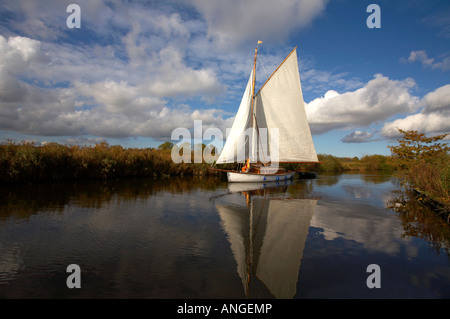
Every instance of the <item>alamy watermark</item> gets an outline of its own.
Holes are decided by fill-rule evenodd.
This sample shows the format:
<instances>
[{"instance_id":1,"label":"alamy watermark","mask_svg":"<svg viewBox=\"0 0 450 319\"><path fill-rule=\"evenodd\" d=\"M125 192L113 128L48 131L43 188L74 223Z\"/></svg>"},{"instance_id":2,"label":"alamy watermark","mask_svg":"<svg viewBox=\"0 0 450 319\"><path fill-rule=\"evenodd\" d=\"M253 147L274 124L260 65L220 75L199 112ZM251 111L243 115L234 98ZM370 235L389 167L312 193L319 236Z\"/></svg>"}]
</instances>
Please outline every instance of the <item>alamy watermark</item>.
<instances>
[{"instance_id":1,"label":"alamy watermark","mask_svg":"<svg viewBox=\"0 0 450 319\"><path fill-rule=\"evenodd\" d=\"M379 265L375 264L371 264L367 266L366 271L366 272L371 273L368 277L366 281L366 283L367 287L371 289L374 288L381 288L381 269Z\"/></svg>"},{"instance_id":2,"label":"alamy watermark","mask_svg":"<svg viewBox=\"0 0 450 319\"><path fill-rule=\"evenodd\" d=\"M371 14L367 17L366 22L367 27L372 29L375 28L381 28L381 10L379 5L375 4L371 4L367 6L366 12Z\"/></svg>"},{"instance_id":3,"label":"alamy watermark","mask_svg":"<svg viewBox=\"0 0 450 319\"><path fill-rule=\"evenodd\" d=\"M67 27L72 29L73 28L81 28L81 9L79 5L75 4L69 4L66 10L67 13L71 13L67 18L66 23Z\"/></svg>"},{"instance_id":4,"label":"alamy watermark","mask_svg":"<svg viewBox=\"0 0 450 319\"><path fill-rule=\"evenodd\" d=\"M375 28L381 28L381 7L377 4L369 4L366 9L366 13L372 13L367 17L366 22L367 27L372 29ZM81 28L81 7L77 4L71 4L67 6L66 12L71 13L67 18L66 23L67 27L72 29L75 28Z\"/></svg>"},{"instance_id":5,"label":"alamy watermark","mask_svg":"<svg viewBox=\"0 0 450 319\"><path fill-rule=\"evenodd\" d=\"M67 287L71 289L76 288L81 288L81 270L79 265L75 264L71 264L67 266L66 271L67 272L72 274L67 277L66 283Z\"/></svg>"},{"instance_id":6,"label":"alamy watermark","mask_svg":"<svg viewBox=\"0 0 450 319\"><path fill-rule=\"evenodd\" d=\"M381 288L381 269L379 265L375 264L371 264L366 267L366 272L371 274L366 278L366 286L370 289L377 288ZM71 264L67 266L66 272L71 273L67 278L66 283L67 287L71 289L76 288L81 288L81 269L79 265L75 264Z\"/></svg>"}]
</instances>

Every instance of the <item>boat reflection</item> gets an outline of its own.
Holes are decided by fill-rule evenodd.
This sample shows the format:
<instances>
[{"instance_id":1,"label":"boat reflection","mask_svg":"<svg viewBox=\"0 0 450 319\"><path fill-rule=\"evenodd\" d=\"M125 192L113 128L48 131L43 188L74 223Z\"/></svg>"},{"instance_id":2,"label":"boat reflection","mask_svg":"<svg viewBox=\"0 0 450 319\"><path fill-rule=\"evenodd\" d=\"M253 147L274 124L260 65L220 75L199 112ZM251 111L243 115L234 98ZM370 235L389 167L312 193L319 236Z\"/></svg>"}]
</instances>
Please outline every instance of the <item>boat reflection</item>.
<instances>
[{"instance_id":1,"label":"boat reflection","mask_svg":"<svg viewBox=\"0 0 450 319\"><path fill-rule=\"evenodd\" d=\"M290 181L280 183L268 184L255 184L231 183L228 190L230 194L239 194L239 196L230 196L227 203L215 203L220 216L222 227L227 235L237 266L237 271L242 281L245 293L248 298L263 297L273 297L283 299L289 299L295 296L297 289L297 281L309 226L316 207L317 199L288 197L286 191Z\"/></svg>"}]
</instances>

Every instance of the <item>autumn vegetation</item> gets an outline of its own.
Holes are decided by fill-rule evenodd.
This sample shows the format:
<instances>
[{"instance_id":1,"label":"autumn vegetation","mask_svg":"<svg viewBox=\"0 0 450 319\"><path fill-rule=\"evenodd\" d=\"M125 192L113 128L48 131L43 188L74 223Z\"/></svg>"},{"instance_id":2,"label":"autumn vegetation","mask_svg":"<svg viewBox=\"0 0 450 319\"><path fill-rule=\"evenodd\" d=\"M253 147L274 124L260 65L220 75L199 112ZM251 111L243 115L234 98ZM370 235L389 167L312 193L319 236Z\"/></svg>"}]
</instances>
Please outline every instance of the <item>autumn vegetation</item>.
<instances>
[{"instance_id":1,"label":"autumn vegetation","mask_svg":"<svg viewBox=\"0 0 450 319\"><path fill-rule=\"evenodd\" d=\"M91 146L71 146L54 143L49 143L42 145L24 142L20 143L8 142L0 144L0 182L20 182L51 181L72 179L76 180L89 179L111 179L131 177L201 175L219 174L210 170L210 163L194 163L194 157L191 153L191 163L173 163L171 156L171 150L174 145L170 142L163 143L157 149L149 148L142 149L134 148L124 148L118 145L111 146L106 143L102 143ZM387 157L380 155L370 155L360 158L340 158L330 155L319 154L320 164L310 165L287 164L286 168L320 172L332 172L337 173L347 171L359 171L357 172L392 169L387 163ZM228 164L225 168L232 168L233 164ZM201 145L203 151L206 146Z\"/></svg>"},{"instance_id":2,"label":"autumn vegetation","mask_svg":"<svg viewBox=\"0 0 450 319\"><path fill-rule=\"evenodd\" d=\"M398 140L399 144L394 146L389 146L391 153L389 160L403 178L403 184L405 188L416 193L419 200L426 202L430 202L438 205L440 210L450 211L450 148L447 144L441 142L449 133L426 138L425 134L414 131L407 131L399 130L404 136Z\"/></svg>"},{"instance_id":3,"label":"autumn vegetation","mask_svg":"<svg viewBox=\"0 0 450 319\"><path fill-rule=\"evenodd\" d=\"M16 143L10 141L0 144L0 182L8 183L65 180L104 179L113 179L133 177L183 176L188 175L201 176L205 175L220 174L220 172L210 170L211 165L205 162L199 163L194 163L193 151L191 155L191 163L173 163L171 156L171 152L174 145L170 142L163 143L157 149L149 148L142 149L132 148L125 148L117 145L111 146L106 143L102 143L92 146L71 146L54 143L48 143L44 145L36 145L32 143ZM449 206L450 167L449 148L446 144L438 142L447 135L428 137L415 131L400 131L404 136L399 141L399 146L390 146L391 156L377 155L368 155L361 157L346 158L325 154L318 154L319 164L283 164L284 168L304 171L312 171L321 173L364 172L396 172L404 178L404 184L407 188L415 190L447 207ZM231 164L227 164L226 168L233 168ZM206 145L200 145L203 151Z\"/></svg>"},{"instance_id":4,"label":"autumn vegetation","mask_svg":"<svg viewBox=\"0 0 450 319\"><path fill-rule=\"evenodd\" d=\"M129 177L199 175L205 174L209 165L205 163L191 164L181 163L176 165L171 158L171 150L164 147L157 149L148 148L142 149L130 148L126 149L117 145L111 146L106 143L101 143L94 146L68 146L55 143L49 143L37 146L32 143L14 143L10 141L0 145L0 182L19 182L50 181L72 179L76 180L89 179L112 179Z\"/></svg>"}]
</instances>

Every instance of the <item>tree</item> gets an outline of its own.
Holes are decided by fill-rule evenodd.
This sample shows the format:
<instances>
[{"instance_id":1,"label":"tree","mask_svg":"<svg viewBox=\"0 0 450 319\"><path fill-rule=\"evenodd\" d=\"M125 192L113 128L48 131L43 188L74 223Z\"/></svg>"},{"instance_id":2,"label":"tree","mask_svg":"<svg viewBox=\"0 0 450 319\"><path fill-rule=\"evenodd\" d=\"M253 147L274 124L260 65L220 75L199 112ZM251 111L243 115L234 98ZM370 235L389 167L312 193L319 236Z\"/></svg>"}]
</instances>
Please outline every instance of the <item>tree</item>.
<instances>
[{"instance_id":1,"label":"tree","mask_svg":"<svg viewBox=\"0 0 450 319\"><path fill-rule=\"evenodd\" d=\"M398 139L399 145L395 146L388 146L391 151L390 159L397 168L404 169L408 169L420 163L431 163L442 160L450 149L447 145L447 143L436 143L445 138L450 133L439 135L432 137L426 137L425 134L412 130L406 131L399 129L399 132L403 134L402 138Z\"/></svg>"},{"instance_id":2,"label":"tree","mask_svg":"<svg viewBox=\"0 0 450 319\"><path fill-rule=\"evenodd\" d=\"M172 142L166 142L158 146L158 149L161 150L171 150L174 145Z\"/></svg>"},{"instance_id":3,"label":"tree","mask_svg":"<svg viewBox=\"0 0 450 319\"><path fill-rule=\"evenodd\" d=\"M389 146L392 154L390 158L394 165L401 170L405 178L405 183L403 184L407 189L411 189L420 194L419 200L430 199L435 203L439 203L443 211L450 211L450 157L449 153L450 147L445 143L438 142L446 137L450 133L438 135L433 137L426 137L425 134L414 131L405 131L398 129L404 136L398 140L399 146Z\"/></svg>"}]
</instances>

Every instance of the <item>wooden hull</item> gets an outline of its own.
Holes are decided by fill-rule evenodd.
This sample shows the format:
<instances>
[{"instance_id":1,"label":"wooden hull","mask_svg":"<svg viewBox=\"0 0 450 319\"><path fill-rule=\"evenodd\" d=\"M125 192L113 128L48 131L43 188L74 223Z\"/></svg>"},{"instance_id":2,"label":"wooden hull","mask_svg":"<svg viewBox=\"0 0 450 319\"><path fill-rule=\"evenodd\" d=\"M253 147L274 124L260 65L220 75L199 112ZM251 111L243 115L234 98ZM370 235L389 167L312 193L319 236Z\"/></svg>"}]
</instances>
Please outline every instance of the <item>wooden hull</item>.
<instances>
[{"instance_id":1,"label":"wooden hull","mask_svg":"<svg viewBox=\"0 0 450 319\"><path fill-rule=\"evenodd\" d=\"M290 172L286 172L274 174L259 174L251 173L231 172L227 172L227 177L229 182L267 182L282 181L290 179L295 175L295 170Z\"/></svg>"}]
</instances>

